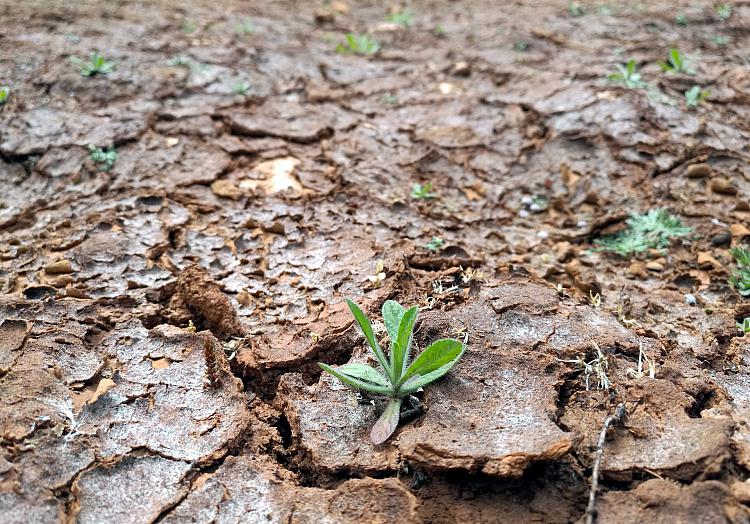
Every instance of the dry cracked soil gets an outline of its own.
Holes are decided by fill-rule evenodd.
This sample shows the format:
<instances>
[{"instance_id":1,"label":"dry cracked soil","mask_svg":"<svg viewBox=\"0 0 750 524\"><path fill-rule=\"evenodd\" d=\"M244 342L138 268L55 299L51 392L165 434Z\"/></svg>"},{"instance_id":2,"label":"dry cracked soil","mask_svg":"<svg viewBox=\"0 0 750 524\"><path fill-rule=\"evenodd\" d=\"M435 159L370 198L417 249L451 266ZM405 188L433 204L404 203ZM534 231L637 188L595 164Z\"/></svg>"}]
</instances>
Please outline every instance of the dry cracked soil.
<instances>
[{"instance_id":1,"label":"dry cracked soil","mask_svg":"<svg viewBox=\"0 0 750 524\"><path fill-rule=\"evenodd\" d=\"M749 243L750 2L416 1L404 4L370 1L142 1L82 2L1 0L0 5L0 86L10 88L0 107L0 523L487 523L516 522L750 523L750 344L735 324L750 315L750 303L726 282L733 265L729 249ZM367 435L380 409L320 370L315 363L373 362L344 302L350 296L374 319L387 298L421 306L414 344L421 349L439 337L468 337L468 352L450 374L421 393L424 414L403 422L386 445L372 446ZM596 237L622 229L629 214L664 207L693 230L664 249L628 257L592 250ZM111 72L84 77L70 57L87 58L96 50L116 65ZM347 33L369 35L380 47L369 55L337 50ZM657 65L675 46L688 58L693 71L664 74ZM606 79L632 57L642 78L633 88ZM592 478L603 422L620 404L625 412L607 430L598 477ZM691 108L683 93L695 84L709 93ZM412 184L431 184L431 198L412 198ZM600 482L594 513L586 510L593 479ZM109 164L89 146L116 151ZM588 373L581 358L605 373Z\"/></svg>"}]
</instances>

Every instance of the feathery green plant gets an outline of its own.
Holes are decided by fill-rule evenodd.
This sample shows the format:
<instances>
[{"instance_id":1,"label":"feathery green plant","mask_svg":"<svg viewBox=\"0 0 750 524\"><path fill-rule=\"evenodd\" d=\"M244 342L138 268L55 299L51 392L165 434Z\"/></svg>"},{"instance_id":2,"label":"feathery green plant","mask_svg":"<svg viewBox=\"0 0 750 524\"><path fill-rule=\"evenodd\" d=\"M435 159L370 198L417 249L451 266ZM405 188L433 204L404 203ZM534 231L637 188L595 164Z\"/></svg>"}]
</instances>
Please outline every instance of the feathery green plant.
<instances>
[{"instance_id":1,"label":"feathery green plant","mask_svg":"<svg viewBox=\"0 0 750 524\"><path fill-rule=\"evenodd\" d=\"M683 225L681 219L671 215L664 209L653 209L644 214L632 214L626 222L627 229L614 235L606 236L594 241L599 247L592 249L596 251L603 251L612 252L626 258L649 249L663 249L668 246L671 238L685 236L691 232L692 228Z\"/></svg>"},{"instance_id":2,"label":"feathery green plant","mask_svg":"<svg viewBox=\"0 0 750 524\"><path fill-rule=\"evenodd\" d=\"M112 168L117 159L117 151L111 146L106 149L102 149L91 144L88 146L89 152L89 156L92 161L100 165L101 170L108 173Z\"/></svg>"},{"instance_id":3,"label":"feathery green plant","mask_svg":"<svg viewBox=\"0 0 750 524\"><path fill-rule=\"evenodd\" d=\"M371 430L370 437L373 443L377 445L386 441L394 432L399 422L401 405L404 398L442 377L460 360L466 349L466 344L454 339L441 339L432 343L409 364L409 358L418 310L416 306L407 310L396 301L388 300L382 305L382 315L390 341L389 358L379 346L369 319L353 301L347 299L347 304L381 367L382 372L364 363L349 363L335 368L323 363L318 364L321 368L351 387L368 392L389 397L389 401L385 409Z\"/></svg>"},{"instance_id":4,"label":"feathery green plant","mask_svg":"<svg viewBox=\"0 0 750 524\"><path fill-rule=\"evenodd\" d=\"M729 278L729 283L743 296L750 296L750 250L742 248L732 248L730 253L734 259L738 269L732 273Z\"/></svg>"}]
</instances>

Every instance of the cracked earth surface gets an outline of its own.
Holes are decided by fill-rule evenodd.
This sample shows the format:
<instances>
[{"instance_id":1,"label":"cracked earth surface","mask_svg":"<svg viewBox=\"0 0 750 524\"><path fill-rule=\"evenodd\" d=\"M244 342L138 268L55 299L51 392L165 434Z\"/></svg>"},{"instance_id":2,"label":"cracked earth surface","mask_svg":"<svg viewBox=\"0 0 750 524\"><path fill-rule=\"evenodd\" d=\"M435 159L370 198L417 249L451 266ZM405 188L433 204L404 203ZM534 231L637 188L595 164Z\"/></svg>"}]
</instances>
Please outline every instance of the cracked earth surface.
<instances>
[{"instance_id":1,"label":"cracked earth surface","mask_svg":"<svg viewBox=\"0 0 750 524\"><path fill-rule=\"evenodd\" d=\"M750 172L748 164L750 73L746 65L750 4L735 1L730 19L717 19L712 3L656 2L637 5L584 3L584 16L573 16L562 2L411 1L412 26L386 23L389 7L379 2L117 2L0 2L0 83L12 89L0 112L0 519L4 523L358 523L583 522L601 422L622 402L628 415L608 433L601 469L598 522L750 522L750 341L736 330L735 321L750 316L750 306L727 283L731 247L750 243ZM420 349L441 336L468 336L468 352L453 371L421 394L425 415L402 424L386 445L372 446L367 436L379 410L318 369L316 363L373 362L342 299L352 297L373 318L387 298L422 307L414 341ZM694 230L664 252L630 260L590 250L594 237L621 227L628 213L665 206ZM631 56L671 102L606 82L605 75ZM674 44L700 58L695 77L659 75L655 64ZM595 356L595 347L607 358L610 390L599 389L568 361ZM67 59L99 50L118 65L109 75L82 77ZM371 33L382 46L373 57L334 52L346 32ZM117 159L109 172L90 159L88 146L116 147ZM681 93L695 83L711 90L708 101L690 112ZM411 184L430 182L437 198L411 200ZM633 373L641 353L656 362L655 376ZM382 260L385 278L377 287L368 279ZM434 252L423 247L435 235L445 240ZM548 204L530 210L529 197Z\"/></svg>"}]
</instances>

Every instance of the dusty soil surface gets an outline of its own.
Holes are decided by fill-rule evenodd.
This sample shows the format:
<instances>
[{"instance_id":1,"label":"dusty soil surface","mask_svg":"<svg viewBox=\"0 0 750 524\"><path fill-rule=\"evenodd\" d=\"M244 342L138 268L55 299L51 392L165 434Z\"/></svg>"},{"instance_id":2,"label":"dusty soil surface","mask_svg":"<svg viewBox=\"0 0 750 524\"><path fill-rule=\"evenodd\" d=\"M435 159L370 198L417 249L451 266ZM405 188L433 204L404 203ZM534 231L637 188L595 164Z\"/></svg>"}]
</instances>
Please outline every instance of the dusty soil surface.
<instances>
[{"instance_id":1,"label":"dusty soil surface","mask_svg":"<svg viewBox=\"0 0 750 524\"><path fill-rule=\"evenodd\" d=\"M601 466L598 522L748 522L750 518L750 337L741 337L734 321L750 315L750 305L728 286L729 247L749 242L750 3L736 2L724 21L710 2L593 3L537 2L442 1L409 3L411 26L387 22L389 7L380 2L202 1L194 2L0 2L0 83L12 89L0 113L0 517L3 523L364 522L442 523L571 522L584 520L596 445L603 421L622 403L627 413L608 433ZM422 393L426 414L401 425L390 442L375 448L366 437L378 410L317 368L316 361L339 364L370 359L342 298L351 296L374 318L388 297L423 308L415 337L419 348L442 336L468 336L468 352L451 374ZM629 259L590 250L597 235L620 228L628 213L666 207L695 230L667 250ZM604 76L632 56L654 89L626 89L607 82ZM661 74L656 64L674 45L696 58L695 76ZM99 50L118 66L108 75L82 76L67 58ZM382 45L371 57L334 51L346 32L369 33ZM568 361L595 358L597 346L608 363L609 390ZM690 111L682 93L694 84L711 91L707 101ZM89 157L88 145L117 149L111 170ZM435 199L410 199L412 183L432 183ZM655 361L655 375L637 373L639 354ZM385 280L371 283L378 260L383 260ZM434 252L423 246L434 236L445 240Z\"/></svg>"}]
</instances>

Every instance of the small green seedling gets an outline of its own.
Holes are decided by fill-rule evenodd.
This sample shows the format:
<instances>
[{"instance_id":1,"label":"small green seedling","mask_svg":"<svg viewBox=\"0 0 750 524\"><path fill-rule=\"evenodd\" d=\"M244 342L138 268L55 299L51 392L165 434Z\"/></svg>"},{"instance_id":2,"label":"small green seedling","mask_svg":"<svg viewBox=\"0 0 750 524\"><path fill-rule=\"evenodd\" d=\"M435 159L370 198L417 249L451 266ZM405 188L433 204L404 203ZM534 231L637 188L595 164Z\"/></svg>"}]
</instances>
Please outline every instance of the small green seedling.
<instances>
[{"instance_id":1,"label":"small green seedling","mask_svg":"<svg viewBox=\"0 0 750 524\"><path fill-rule=\"evenodd\" d=\"M716 14L720 21L725 21L730 18L732 13L732 9L731 5L722 3L716 7Z\"/></svg>"},{"instance_id":2,"label":"small green seedling","mask_svg":"<svg viewBox=\"0 0 750 524\"><path fill-rule=\"evenodd\" d=\"M345 43L339 43L336 47L336 52L343 54L347 54L352 53L362 55L374 55L380 48L380 44L373 38L366 34L357 34L349 33L345 35Z\"/></svg>"},{"instance_id":3,"label":"small green seedling","mask_svg":"<svg viewBox=\"0 0 750 524\"><path fill-rule=\"evenodd\" d=\"M253 23L249 20L244 20L240 22L235 26L235 32L240 35L251 35L255 33L256 29Z\"/></svg>"},{"instance_id":4,"label":"small green seedling","mask_svg":"<svg viewBox=\"0 0 750 524\"><path fill-rule=\"evenodd\" d=\"M675 22L678 26L682 27L686 27L688 24L686 16L683 14L679 14L675 16Z\"/></svg>"},{"instance_id":5,"label":"small green seedling","mask_svg":"<svg viewBox=\"0 0 750 524\"><path fill-rule=\"evenodd\" d=\"M442 24L438 24L433 30L434 37L435 36L439 38L443 38L447 35L447 31L443 25Z\"/></svg>"},{"instance_id":6,"label":"small green seedling","mask_svg":"<svg viewBox=\"0 0 750 524\"><path fill-rule=\"evenodd\" d=\"M641 74L637 72L636 63L635 59L630 59L625 65L619 64L616 65L617 71L616 73L612 73L607 76L607 80L620 85L626 88L631 89L644 88L648 86L646 82L642 80Z\"/></svg>"},{"instance_id":7,"label":"small green seedling","mask_svg":"<svg viewBox=\"0 0 750 524\"><path fill-rule=\"evenodd\" d=\"M732 248L730 253L734 259L738 269L732 273L729 278L729 283L743 296L750 296L750 250L742 248Z\"/></svg>"},{"instance_id":8,"label":"small green seedling","mask_svg":"<svg viewBox=\"0 0 750 524\"><path fill-rule=\"evenodd\" d=\"M389 14L386 19L387 22L401 26L407 28L412 26L414 17L412 13L408 11L396 11Z\"/></svg>"},{"instance_id":9,"label":"small green seedling","mask_svg":"<svg viewBox=\"0 0 750 524\"><path fill-rule=\"evenodd\" d=\"M424 200L436 198L436 194L432 192L433 187L432 183L428 182L423 184L416 183L412 185L411 198L415 200Z\"/></svg>"},{"instance_id":10,"label":"small green seedling","mask_svg":"<svg viewBox=\"0 0 750 524\"><path fill-rule=\"evenodd\" d=\"M527 51L529 46L528 42L522 40L514 42L513 47L514 51L519 53Z\"/></svg>"},{"instance_id":11,"label":"small green seedling","mask_svg":"<svg viewBox=\"0 0 750 524\"><path fill-rule=\"evenodd\" d=\"M728 45L731 41L731 38L725 35L716 35L711 38L713 43L720 46L724 46Z\"/></svg>"},{"instance_id":12,"label":"small green seedling","mask_svg":"<svg viewBox=\"0 0 750 524\"><path fill-rule=\"evenodd\" d=\"M6 86L0 86L0 105L4 104L8 99L10 95L10 88Z\"/></svg>"},{"instance_id":13,"label":"small green seedling","mask_svg":"<svg viewBox=\"0 0 750 524\"><path fill-rule=\"evenodd\" d=\"M385 355L376 338L370 321L353 301L347 299L347 304L381 367L382 371L363 363L350 363L335 368L322 363L317 364L323 369L344 383L358 390L388 397L389 401L385 409L371 430L370 437L375 446L384 442L393 434L399 423L402 400L447 374L460 359L466 350L466 344L454 339L441 339L432 343L409 364L409 359L418 308L415 306L407 310L397 302L389 300L383 304L382 314L390 342L389 359Z\"/></svg>"},{"instance_id":14,"label":"small green seedling","mask_svg":"<svg viewBox=\"0 0 750 524\"><path fill-rule=\"evenodd\" d=\"M78 67L82 76L90 77L91 76L107 74L113 71L117 64L114 62L107 61L105 57L96 52L91 54L88 62L81 59L76 56L71 56L69 59L74 66Z\"/></svg>"},{"instance_id":15,"label":"small green seedling","mask_svg":"<svg viewBox=\"0 0 750 524\"><path fill-rule=\"evenodd\" d=\"M101 170L108 173L112 168L117 159L117 151L111 146L105 150L105 149L100 148L93 145L88 145L89 152L89 156L92 161L99 165Z\"/></svg>"},{"instance_id":16,"label":"small green seedling","mask_svg":"<svg viewBox=\"0 0 750 524\"><path fill-rule=\"evenodd\" d=\"M583 6L580 2L576 1L569 1L567 8L569 15L573 17L580 17L585 15L585 10Z\"/></svg>"},{"instance_id":17,"label":"small green seedling","mask_svg":"<svg viewBox=\"0 0 750 524\"><path fill-rule=\"evenodd\" d=\"M242 95L246 95L250 88L250 84L247 82L239 82L232 87L232 89L235 94Z\"/></svg>"},{"instance_id":18,"label":"small green seedling","mask_svg":"<svg viewBox=\"0 0 750 524\"><path fill-rule=\"evenodd\" d=\"M632 214L626 222L628 227L625 231L598 239L593 242L599 246L592 251L602 251L615 253L625 258L652 249L665 249L672 238L684 236L691 232L692 228L683 225L679 218L671 215L664 209L653 209L644 214Z\"/></svg>"},{"instance_id":19,"label":"small green seedling","mask_svg":"<svg viewBox=\"0 0 750 524\"><path fill-rule=\"evenodd\" d=\"M193 20L186 19L182 21L181 26L181 30L186 33L191 33L195 32L198 28L198 27L197 23Z\"/></svg>"},{"instance_id":20,"label":"small green seedling","mask_svg":"<svg viewBox=\"0 0 750 524\"><path fill-rule=\"evenodd\" d=\"M664 72L672 74L679 73L694 75L695 71L692 67L688 58L682 55L678 49L672 48L669 54L668 61L658 61L657 64Z\"/></svg>"},{"instance_id":21,"label":"small green seedling","mask_svg":"<svg viewBox=\"0 0 750 524\"><path fill-rule=\"evenodd\" d=\"M433 236L429 242L425 243L423 247L431 251L436 252L444 245L444 241L441 237Z\"/></svg>"},{"instance_id":22,"label":"small green seedling","mask_svg":"<svg viewBox=\"0 0 750 524\"><path fill-rule=\"evenodd\" d=\"M687 108L697 108L702 102L706 100L709 95L709 91L701 89L701 87L696 85L684 92Z\"/></svg>"},{"instance_id":23,"label":"small green seedling","mask_svg":"<svg viewBox=\"0 0 750 524\"><path fill-rule=\"evenodd\" d=\"M750 333L750 317L745 317L741 323L739 322L736 323L738 329L742 332L744 337Z\"/></svg>"}]
</instances>

